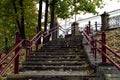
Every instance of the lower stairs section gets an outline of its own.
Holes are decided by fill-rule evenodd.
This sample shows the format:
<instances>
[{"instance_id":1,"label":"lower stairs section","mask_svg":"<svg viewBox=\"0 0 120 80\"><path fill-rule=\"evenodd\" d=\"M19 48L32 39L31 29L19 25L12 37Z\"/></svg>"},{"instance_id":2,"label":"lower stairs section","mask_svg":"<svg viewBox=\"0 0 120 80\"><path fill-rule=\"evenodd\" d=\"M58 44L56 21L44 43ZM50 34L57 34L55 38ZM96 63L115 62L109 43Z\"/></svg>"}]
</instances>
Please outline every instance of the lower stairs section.
<instances>
[{"instance_id":1,"label":"lower stairs section","mask_svg":"<svg viewBox=\"0 0 120 80\"><path fill-rule=\"evenodd\" d=\"M28 57L26 61L23 65L23 67L20 71L19 74L14 75L14 74L9 75L7 79L8 80L101 80L100 76L95 73L93 68L89 65L87 57L83 50L82 40L82 36L74 36L74 37L59 39L52 41L42 47L39 51L31 52L29 57Z\"/></svg>"},{"instance_id":2,"label":"lower stairs section","mask_svg":"<svg viewBox=\"0 0 120 80\"><path fill-rule=\"evenodd\" d=\"M51 75L44 76L40 75L42 76L38 75L16 75L8 78L10 79L8 80L101 80L99 76L93 75L89 76L77 75L63 75L65 76L59 75L57 76L53 75L55 76Z\"/></svg>"}]
</instances>

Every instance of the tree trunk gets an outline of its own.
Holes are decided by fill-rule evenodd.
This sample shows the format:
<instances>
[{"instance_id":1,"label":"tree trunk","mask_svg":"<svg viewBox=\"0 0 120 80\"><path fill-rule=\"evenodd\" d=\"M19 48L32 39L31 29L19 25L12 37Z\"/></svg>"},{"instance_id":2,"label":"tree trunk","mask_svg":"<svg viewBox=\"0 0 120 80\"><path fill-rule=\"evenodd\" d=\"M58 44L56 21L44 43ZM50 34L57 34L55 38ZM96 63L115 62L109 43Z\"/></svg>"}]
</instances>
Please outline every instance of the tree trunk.
<instances>
[{"instance_id":1,"label":"tree trunk","mask_svg":"<svg viewBox=\"0 0 120 80\"><path fill-rule=\"evenodd\" d=\"M43 0L41 0L39 1L39 5L38 18L38 30L37 34L40 30L41 32L41 25L42 21L41 23L42 15L42 4ZM41 41L41 37L38 42L40 45Z\"/></svg>"},{"instance_id":2,"label":"tree trunk","mask_svg":"<svg viewBox=\"0 0 120 80\"><path fill-rule=\"evenodd\" d=\"M12 1L14 12L15 12L15 16L18 27L19 31L21 35L22 39L25 39L25 35L24 24L24 11L23 4L23 0L20 0L19 2L21 13L21 20L19 19L17 14L18 12L18 10L16 6L16 0L14 0Z\"/></svg>"},{"instance_id":3,"label":"tree trunk","mask_svg":"<svg viewBox=\"0 0 120 80\"><path fill-rule=\"evenodd\" d=\"M44 32L47 31L47 27L48 17L48 11L49 3L48 5L49 1L50 0L46 0L46 4L45 15L45 19L44 28Z\"/></svg>"},{"instance_id":4,"label":"tree trunk","mask_svg":"<svg viewBox=\"0 0 120 80\"><path fill-rule=\"evenodd\" d=\"M51 12L51 20L50 25L50 29L54 27L54 12L55 0L52 0L50 7L51 5L51 10L50 8Z\"/></svg>"},{"instance_id":5,"label":"tree trunk","mask_svg":"<svg viewBox=\"0 0 120 80\"><path fill-rule=\"evenodd\" d=\"M42 4L43 0L40 0L39 2L39 6L38 19L38 30L41 31L41 25L42 13Z\"/></svg>"},{"instance_id":6,"label":"tree trunk","mask_svg":"<svg viewBox=\"0 0 120 80\"><path fill-rule=\"evenodd\" d=\"M21 31L21 36L24 40L25 38L25 34L24 21L24 9L23 0L21 0L19 1L21 12L21 29L22 33Z\"/></svg>"},{"instance_id":7,"label":"tree trunk","mask_svg":"<svg viewBox=\"0 0 120 80\"><path fill-rule=\"evenodd\" d=\"M45 19L44 28L44 32L48 31L47 30L48 17L48 10L49 4L49 0L46 0L46 4L45 15ZM43 43L45 43L49 41L49 37L48 36L43 39Z\"/></svg>"},{"instance_id":8,"label":"tree trunk","mask_svg":"<svg viewBox=\"0 0 120 80\"><path fill-rule=\"evenodd\" d=\"M55 0L52 0L51 5L51 10L50 8L51 12L51 16L50 29L57 26L56 25L57 22L55 22ZM57 33L59 32L55 31L56 32L52 33L52 40L56 39L57 37Z\"/></svg>"},{"instance_id":9,"label":"tree trunk","mask_svg":"<svg viewBox=\"0 0 120 80\"><path fill-rule=\"evenodd\" d=\"M17 13L16 0L13 0L12 2L15 15L16 22L18 26L19 31L21 34L21 27L18 17Z\"/></svg>"}]
</instances>

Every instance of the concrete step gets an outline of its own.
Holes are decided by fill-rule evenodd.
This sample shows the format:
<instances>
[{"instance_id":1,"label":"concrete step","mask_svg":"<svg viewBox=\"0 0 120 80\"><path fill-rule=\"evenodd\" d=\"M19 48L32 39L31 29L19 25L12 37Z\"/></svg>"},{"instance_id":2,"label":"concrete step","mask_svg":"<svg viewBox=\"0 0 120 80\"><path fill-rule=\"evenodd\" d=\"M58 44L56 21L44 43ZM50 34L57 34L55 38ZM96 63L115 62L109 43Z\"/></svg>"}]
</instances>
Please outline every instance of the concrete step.
<instances>
[{"instance_id":1,"label":"concrete step","mask_svg":"<svg viewBox=\"0 0 120 80\"><path fill-rule=\"evenodd\" d=\"M27 72L23 72L19 74L13 75L9 75L7 79L8 80L101 80L99 76L95 74L90 75L88 74L91 74L86 71L87 72L82 71L84 72L74 71L25 71Z\"/></svg>"},{"instance_id":2,"label":"concrete step","mask_svg":"<svg viewBox=\"0 0 120 80\"><path fill-rule=\"evenodd\" d=\"M70 50L42 50L36 51L40 53L46 52L51 53L51 54L55 52L59 54L59 53L63 54L61 53L69 53L67 54L72 53L81 53L83 51L81 50L74 50L68 49Z\"/></svg>"},{"instance_id":3,"label":"concrete step","mask_svg":"<svg viewBox=\"0 0 120 80\"><path fill-rule=\"evenodd\" d=\"M29 58L85 58L85 56L83 55L30 55Z\"/></svg>"},{"instance_id":4,"label":"concrete step","mask_svg":"<svg viewBox=\"0 0 120 80\"><path fill-rule=\"evenodd\" d=\"M47 48L49 47L58 48L56 47L61 48L74 48L82 46L82 44L78 42L73 42L69 43L65 42L67 43L55 44L48 44L43 46L42 48Z\"/></svg>"},{"instance_id":5,"label":"concrete step","mask_svg":"<svg viewBox=\"0 0 120 80\"><path fill-rule=\"evenodd\" d=\"M69 71L73 70L71 71L77 71L86 70L90 69L89 65L75 66L63 66L65 65L57 66L48 66L50 65L46 66L45 65L41 66L37 66L39 65L33 66L35 65L31 66L33 65L27 65L23 66L23 71L28 70L41 70L39 71L45 70L49 71L53 70L58 71L67 71L65 70Z\"/></svg>"},{"instance_id":6,"label":"concrete step","mask_svg":"<svg viewBox=\"0 0 120 80\"><path fill-rule=\"evenodd\" d=\"M80 51L82 49L78 48L61 48L63 49L59 48L44 48L38 51L43 51L43 50L47 51L45 50L50 51L52 50L57 51L61 50L66 51L70 50L73 51Z\"/></svg>"},{"instance_id":7,"label":"concrete step","mask_svg":"<svg viewBox=\"0 0 120 80\"><path fill-rule=\"evenodd\" d=\"M73 66L82 65L83 65L87 62L83 61L79 62L80 61L70 61L64 62L66 61L62 62L64 61L56 61L52 62L52 61L45 62L41 61L37 62L31 61L27 61L27 63L26 61L24 65L39 65L37 66L44 65L48 65L46 66L50 65L49 66L53 65L62 66L60 65L69 66L75 65Z\"/></svg>"},{"instance_id":8,"label":"concrete step","mask_svg":"<svg viewBox=\"0 0 120 80\"><path fill-rule=\"evenodd\" d=\"M56 45L46 45L41 48L62 48L60 49L65 48L77 48L81 45L68 46L64 46Z\"/></svg>"},{"instance_id":9,"label":"concrete step","mask_svg":"<svg viewBox=\"0 0 120 80\"><path fill-rule=\"evenodd\" d=\"M82 50L78 52L73 51L69 50L70 51L59 51L49 52L41 51L31 52L30 55L76 55L79 54L77 55L84 54Z\"/></svg>"},{"instance_id":10,"label":"concrete step","mask_svg":"<svg viewBox=\"0 0 120 80\"><path fill-rule=\"evenodd\" d=\"M56 58L47 58L49 59L41 58L27 58L27 61L85 61L87 59L85 58L58 58L60 59Z\"/></svg>"},{"instance_id":11,"label":"concrete step","mask_svg":"<svg viewBox=\"0 0 120 80\"><path fill-rule=\"evenodd\" d=\"M82 40L65 40L67 41L62 41L58 42L60 41L56 42L48 43L45 45L44 46L44 47L49 46L65 46L69 45L72 46L76 46L81 45Z\"/></svg>"}]
</instances>

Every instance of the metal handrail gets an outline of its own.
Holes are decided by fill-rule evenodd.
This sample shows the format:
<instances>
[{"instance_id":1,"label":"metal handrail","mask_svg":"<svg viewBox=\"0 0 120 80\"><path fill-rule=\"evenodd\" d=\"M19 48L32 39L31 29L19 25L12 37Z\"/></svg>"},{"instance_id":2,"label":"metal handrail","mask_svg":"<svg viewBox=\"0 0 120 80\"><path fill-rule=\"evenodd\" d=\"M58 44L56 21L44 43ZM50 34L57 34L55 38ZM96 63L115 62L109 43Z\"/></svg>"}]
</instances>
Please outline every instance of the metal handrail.
<instances>
[{"instance_id":1,"label":"metal handrail","mask_svg":"<svg viewBox=\"0 0 120 80\"><path fill-rule=\"evenodd\" d=\"M23 40L21 41L12 48L6 55L1 58L0 59L0 63L2 63L14 50L15 52L15 49L19 47L23 42L25 40Z\"/></svg>"},{"instance_id":2,"label":"metal handrail","mask_svg":"<svg viewBox=\"0 0 120 80\"><path fill-rule=\"evenodd\" d=\"M6 65L5 64L4 69L3 67L0 71L0 75L2 75L7 69L15 59L20 53L20 51L21 51L23 47L21 47L17 53L9 60L11 61L8 61ZM17 44L4 56L0 59L0 61L1 65L2 65L5 59L11 54L13 53L11 52L14 52L19 46L20 48L20 44L21 46L24 41L25 40L23 40L22 40Z\"/></svg>"},{"instance_id":3,"label":"metal handrail","mask_svg":"<svg viewBox=\"0 0 120 80\"><path fill-rule=\"evenodd\" d=\"M32 47L33 44L36 44L37 42L40 38L45 36L46 37L46 35L48 35L54 33L58 29L57 27L54 27L51 29L43 33L42 35L41 32L39 32L31 40L25 40L23 39L23 40L20 40L20 42L15 44L15 46L9 52L6 53L7 54L0 58L0 75L3 75L6 72L7 69L12 64L13 61L15 61L16 58L19 56L19 54L21 54L21 51L23 48L26 48L27 51L29 49ZM5 64L4 68L2 68L2 65L4 62L9 56L10 55L15 51L18 49L18 51L17 52L15 52L15 54L13 55L13 57L11 57L9 61L7 61L7 63ZM28 41L30 43L30 45L22 46L23 42L25 42ZM46 35L43 34L47 33ZM29 54L26 52L27 55ZM48 31L49 33L47 33ZM33 42L35 42L33 43ZM16 38L17 39L17 38ZM18 49L19 48L19 49ZM17 72L16 73L17 73Z\"/></svg>"},{"instance_id":4,"label":"metal handrail","mask_svg":"<svg viewBox=\"0 0 120 80\"><path fill-rule=\"evenodd\" d=\"M108 55L104 52L103 53L102 49L96 47L98 46L94 47L91 43L92 39L84 30L83 33L84 38L89 45L90 48L93 48L100 52L101 55L105 55L103 56L110 61L119 71L120 69L120 65L116 62ZM109 51L116 57L120 58L120 55L118 54L116 53L118 52L116 52L107 45L101 42L100 40L94 39L95 44L96 43L99 43L100 45L105 47L105 49ZM95 52L95 54L96 54L96 53Z\"/></svg>"}]
</instances>

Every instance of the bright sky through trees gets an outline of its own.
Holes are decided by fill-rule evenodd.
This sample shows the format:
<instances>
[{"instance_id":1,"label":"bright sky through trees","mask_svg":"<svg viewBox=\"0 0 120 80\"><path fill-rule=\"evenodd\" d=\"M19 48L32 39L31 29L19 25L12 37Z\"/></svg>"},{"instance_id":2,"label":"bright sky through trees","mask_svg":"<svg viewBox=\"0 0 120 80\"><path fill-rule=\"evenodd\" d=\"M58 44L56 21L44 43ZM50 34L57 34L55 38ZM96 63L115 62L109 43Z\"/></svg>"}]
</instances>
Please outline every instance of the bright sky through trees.
<instances>
[{"instance_id":1,"label":"bright sky through trees","mask_svg":"<svg viewBox=\"0 0 120 80\"><path fill-rule=\"evenodd\" d=\"M109 0L104 0L105 4L104 8L100 9L95 9L100 13L98 14L102 14L104 11L109 12L115 10L120 9L120 5L119 7L120 3L120 2L117 1L119 0L111 0L113 1ZM95 15L91 14L87 13L88 14L83 14L85 15L81 14L77 15L76 20L80 20L81 19L87 18ZM62 25L65 25L65 21L64 20L60 20L60 22L58 22ZM73 19L69 20L70 22L74 22L75 21L74 17L75 18L74 16ZM44 8L45 4L43 4L43 13L45 8L45 6ZM38 5L37 4L37 6L38 6ZM42 19L42 21L43 21L43 20Z\"/></svg>"},{"instance_id":2,"label":"bright sky through trees","mask_svg":"<svg viewBox=\"0 0 120 80\"><path fill-rule=\"evenodd\" d=\"M111 0L113 1L109 0L104 0L105 4L104 8L100 9L96 9L99 13L100 14L104 13L105 11L108 12L113 11L119 9L120 9L120 5L119 7L120 3L120 2L119 2L116 0ZM76 16L76 20L84 19L90 17L95 16L91 13L86 13L88 14L79 14ZM67 20L67 23L66 24L71 23L75 21L75 17L74 15L73 19ZM63 25L65 25L65 22L66 21L60 20L60 24Z\"/></svg>"},{"instance_id":3,"label":"bright sky through trees","mask_svg":"<svg viewBox=\"0 0 120 80\"><path fill-rule=\"evenodd\" d=\"M119 2L116 0L111 0L113 1L109 0L104 0L104 1L106 5L105 4L104 8L100 9L95 9L100 13L98 14L102 14L104 11L109 12L115 10L120 9L120 5L119 7L120 3L120 2ZM87 14L85 15L79 15L79 17L84 18L85 18L93 16L93 14Z\"/></svg>"}]
</instances>

